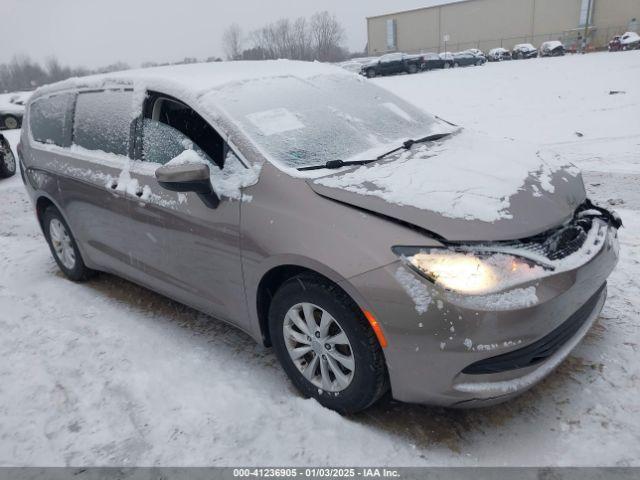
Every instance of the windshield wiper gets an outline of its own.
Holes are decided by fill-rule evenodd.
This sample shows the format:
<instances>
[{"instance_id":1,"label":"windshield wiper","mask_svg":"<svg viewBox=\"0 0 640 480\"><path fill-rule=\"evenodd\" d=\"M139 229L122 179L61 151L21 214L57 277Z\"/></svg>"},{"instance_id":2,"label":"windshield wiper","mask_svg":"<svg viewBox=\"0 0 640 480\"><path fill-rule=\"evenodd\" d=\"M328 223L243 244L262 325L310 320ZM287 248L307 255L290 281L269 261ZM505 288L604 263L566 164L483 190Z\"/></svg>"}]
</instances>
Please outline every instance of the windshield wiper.
<instances>
[{"instance_id":1,"label":"windshield wiper","mask_svg":"<svg viewBox=\"0 0 640 480\"><path fill-rule=\"evenodd\" d=\"M400 146L381 155L376 158L376 160L380 160L394 153L403 149L408 151L415 144L436 141L451 135L451 132L447 133L433 134L416 140L410 139L406 141Z\"/></svg>"},{"instance_id":2,"label":"windshield wiper","mask_svg":"<svg viewBox=\"0 0 640 480\"><path fill-rule=\"evenodd\" d=\"M338 169L346 166L361 165L365 165L382 159L402 149L409 150L414 144L436 141L451 135L451 131L450 133L444 133L434 134L418 139L410 139L405 141L402 145L379 156L374 159L360 160L353 161L333 160L327 161L325 164L298 168L299 171L307 171L323 169Z\"/></svg>"},{"instance_id":3,"label":"windshield wiper","mask_svg":"<svg viewBox=\"0 0 640 480\"><path fill-rule=\"evenodd\" d=\"M327 161L325 164L298 168L297 170L302 171L306 171L322 169L338 169L346 166L359 165L363 165L377 161L377 159L362 160L354 161L344 161L339 159L335 160Z\"/></svg>"}]
</instances>

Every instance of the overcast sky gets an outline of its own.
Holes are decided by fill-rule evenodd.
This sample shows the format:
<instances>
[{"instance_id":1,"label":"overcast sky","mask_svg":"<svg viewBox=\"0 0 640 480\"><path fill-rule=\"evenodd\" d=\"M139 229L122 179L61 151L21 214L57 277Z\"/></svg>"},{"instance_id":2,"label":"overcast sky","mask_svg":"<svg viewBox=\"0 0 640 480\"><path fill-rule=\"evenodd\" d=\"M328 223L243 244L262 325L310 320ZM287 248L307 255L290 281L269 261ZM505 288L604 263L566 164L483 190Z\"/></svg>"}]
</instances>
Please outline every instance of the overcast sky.
<instances>
[{"instance_id":1,"label":"overcast sky","mask_svg":"<svg viewBox=\"0 0 640 480\"><path fill-rule=\"evenodd\" d=\"M366 17L389 12L426 6L443 2L435 0L157 0L0 0L3 45L0 51L0 62L7 62L14 54L25 54L38 61L54 54L64 64L99 67L120 60L136 66L145 61L177 61L187 56L201 58L212 56L222 56L221 34L230 23L238 22L246 33L264 24L282 17L309 16L320 9L335 13L346 29L348 47L352 50L362 50L366 43Z\"/></svg>"}]
</instances>

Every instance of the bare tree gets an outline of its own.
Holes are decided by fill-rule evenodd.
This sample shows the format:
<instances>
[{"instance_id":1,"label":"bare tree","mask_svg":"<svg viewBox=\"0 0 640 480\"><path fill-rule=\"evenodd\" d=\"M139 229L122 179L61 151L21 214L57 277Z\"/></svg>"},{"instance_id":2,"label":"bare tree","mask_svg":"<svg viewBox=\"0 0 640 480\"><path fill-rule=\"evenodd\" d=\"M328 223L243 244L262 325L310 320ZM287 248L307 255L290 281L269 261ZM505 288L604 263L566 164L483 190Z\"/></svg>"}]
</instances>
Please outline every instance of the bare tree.
<instances>
[{"instance_id":1,"label":"bare tree","mask_svg":"<svg viewBox=\"0 0 640 480\"><path fill-rule=\"evenodd\" d=\"M294 21L284 18L251 32L249 39L250 47L242 52L242 58L249 60L285 58L299 60L339 61L346 57L346 51L342 46L344 38L344 29L335 16L326 12L319 12L311 17L310 21L303 17L298 18Z\"/></svg>"},{"instance_id":2,"label":"bare tree","mask_svg":"<svg viewBox=\"0 0 640 480\"><path fill-rule=\"evenodd\" d=\"M311 34L316 57L317 60L325 62L333 62L342 60L346 57L345 50L342 45L345 38L345 34L344 29L334 14L331 14L327 11L315 13L311 18Z\"/></svg>"},{"instance_id":3,"label":"bare tree","mask_svg":"<svg viewBox=\"0 0 640 480\"><path fill-rule=\"evenodd\" d=\"M240 26L236 23L234 23L228 27L223 34L223 46L227 60L239 60L242 56L242 32Z\"/></svg>"}]
</instances>

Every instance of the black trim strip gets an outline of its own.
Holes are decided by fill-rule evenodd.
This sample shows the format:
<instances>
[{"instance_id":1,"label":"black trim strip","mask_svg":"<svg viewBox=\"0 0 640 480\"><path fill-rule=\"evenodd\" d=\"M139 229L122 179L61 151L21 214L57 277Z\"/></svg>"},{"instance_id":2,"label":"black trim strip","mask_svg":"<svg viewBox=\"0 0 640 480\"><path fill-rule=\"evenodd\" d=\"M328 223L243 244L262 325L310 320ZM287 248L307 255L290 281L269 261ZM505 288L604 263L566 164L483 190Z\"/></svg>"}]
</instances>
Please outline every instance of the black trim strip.
<instances>
[{"instance_id":1,"label":"black trim strip","mask_svg":"<svg viewBox=\"0 0 640 480\"><path fill-rule=\"evenodd\" d=\"M605 282L591 298L562 324L543 338L525 347L505 354L481 360L470 365L463 369L461 373L474 375L483 374L492 374L531 366L542 362L550 357L578 332L593 312L606 286Z\"/></svg>"}]
</instances>

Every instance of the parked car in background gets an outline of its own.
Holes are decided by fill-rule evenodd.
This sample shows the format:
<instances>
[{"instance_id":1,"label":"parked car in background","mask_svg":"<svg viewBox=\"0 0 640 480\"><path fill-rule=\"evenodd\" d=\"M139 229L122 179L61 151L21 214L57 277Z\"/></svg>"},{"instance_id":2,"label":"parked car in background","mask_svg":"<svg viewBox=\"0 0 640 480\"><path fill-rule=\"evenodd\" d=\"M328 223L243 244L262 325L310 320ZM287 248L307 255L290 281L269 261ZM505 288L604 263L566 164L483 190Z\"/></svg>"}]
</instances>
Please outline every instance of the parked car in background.
<instances>
[{"instance_id":1,"label":"parked car in background","mask_svg":"<svg viewBox=\"0 0 640 480\"><path fill-rule=\"evenodd\" d=\"M496 48L490 50L487 55L487 60L491 62L495 62L508 60L512 60L511 52L504 48L500 47Z\"/></svg>"},{"instance_id":2,"label":"parked car in background","mask_svg":"<svg viewBox=\"0 0 640 480\"><path fill-rule=\"evenodd\" d=\"M523 59L538 58L538 50L531 44L527 43L525 44L519 44L514 46L512 50L512 59Z\"/></svg>"},{"instance_id":3,"label":"parked car in background","mask_svg":"<svg viewBox=\"0 0 640 480\"><path fill-rule=\"evenodd\" d=\"M485 64L488 60L483 56L477 56L469 52L465 51L466 52L460 52L453 54L454 67L479 66Z\"/></svg>"},{"instance_id":4,"label":"parked car in background","mask_svg":"<svg viewBox=\"0 0 640 480\"><path fill-rule=\"evenodd\" d=\"M439 55L435 53L427 53L422 55L423 58L422 63L422 69L427 71L437 69L450 68L453 64L453 58L446 59Z\"/></svg>"},{"instance_id":5,"label":"parked car in background","mask_svg":"<svg viewBox=\"0 0 640 480\"><path fill-rule=\"evenodd\" d=\"M608 46L608 50L611 52L616 52L622 50L621 37L620 35L615 35L609 42Z\"/></svg>"},{"instance_id":6,"label":"parked car in background","mask_svg":"<svg viewBox=\"0 0 640 480\"><path fill-rule=\"evenodd\" d=\"M14 175L16 171L16 163L15 158L10 145L4 135L0 134L0 178L5 178L10 177Z\"/></svg>"},{"instance_id":7,"label":"parked car in background","mask_svg":"<svg viewBox=\"0 0 640 480\"><path fill-rule=\"evenodd\" d=\"M559 41L547 41L542 44L540 48L540 56L545 57L564 56L566 52L565 46Z\"/></svg>"},{"instance_id":8,"label":"parked car in background","mask_svg":"<svg viewBox=\"0 0 640 480\"><path fill-rule=\"evenodd\" d=\"M378 60L379 57L360 57L356 58L353 58L337 64L338 66L354 73L360 73L363 65L372 63Z\"/></svg>"},{"instance_id":9,"label":"parked car in background","mask_svg":"<svg viewBox=\"0 0 640 480\"><path fill-rule=\"evenodd\" d=\"M17 93L4 94L0 95L0 130L13 129L17 129L21 127L24 110L24 106L31 94L31 92L19 92Z\"/></svg>"},{"instance_id":10,"label":"parked car in background","mask_svg":"<svg viewBox=\"0 0 640 480\"><path fill-rule=\"evenodd\" d=\"M627 32L620 37L621 50L631 50L640 49L640 35L635 32Z\"/></svg>"},{"instance_id":11,"label":"parked car in background","mask_svg":"<svg viewBox=\"0 0 640 480\"><path fill-rule=\"evenodd\" d=\"M421 70L422 58L420 55L409 55L402 53L391 53L382 56L376 61L363 65L359 73L369 78L380 76L392 75L402 73L407 73L411 74L416 73Z\"/></svg>"},{"instance_id":12,"label":"parked car in background","mask_svg":"<svg viewBox=\"0 0 640 480\"><path fill-rule=\"evenodd\" d=\"M454 67L454 54L451 52L443 52L438 54L441 59L445 61L444 69L445 68L450 68Z\"/></svg>"},{"instance_id":13,"label":"parked car in background","mask_svg":"<svg viewBox=\"0 0 640 480\"><path fill-rule=\"evenodd\" d=\"M463 51L466 52L470 53L473 55L478 57L482 57L486 58L486 56L482 50L474 48L473 48Z\"/></svg>"}]
</instances>

